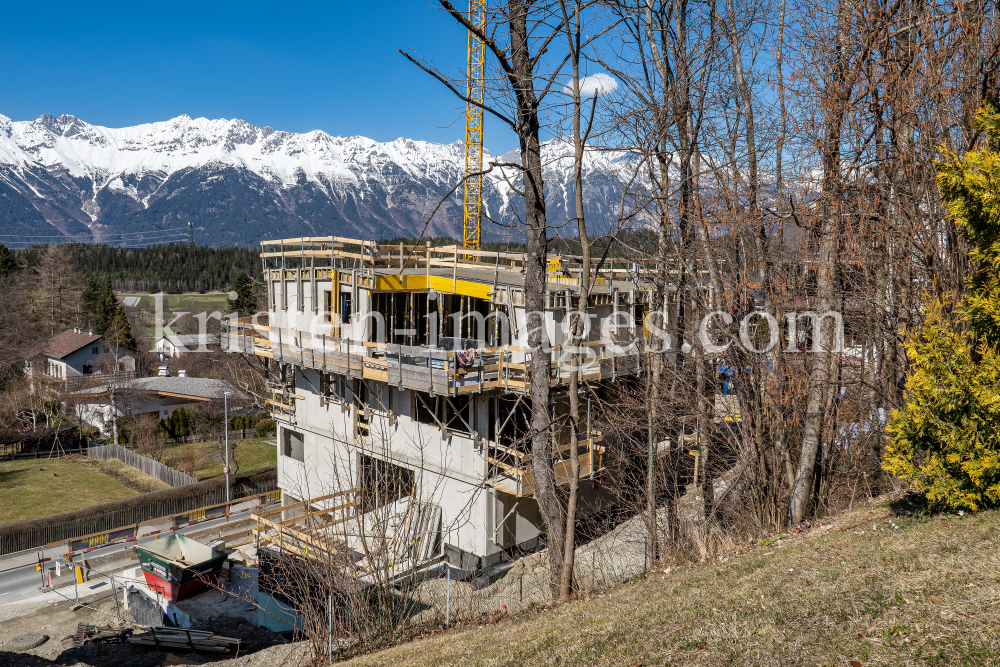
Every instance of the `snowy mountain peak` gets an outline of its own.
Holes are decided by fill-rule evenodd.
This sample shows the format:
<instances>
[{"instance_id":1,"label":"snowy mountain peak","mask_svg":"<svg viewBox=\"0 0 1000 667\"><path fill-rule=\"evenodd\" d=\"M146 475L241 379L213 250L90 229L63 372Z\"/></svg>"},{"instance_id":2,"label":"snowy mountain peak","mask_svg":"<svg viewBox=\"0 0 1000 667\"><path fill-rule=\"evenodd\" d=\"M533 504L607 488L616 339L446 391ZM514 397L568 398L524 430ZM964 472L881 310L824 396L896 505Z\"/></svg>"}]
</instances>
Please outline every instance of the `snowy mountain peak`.
<instances>
[{"instance_id":1,"label":"snowy mountain peak","mask_svg":"<svg viewBox=\"0 0 1000 667\"><path fill-rule=\"evenodd\" d=\"M464 143L440 144L401 137L386 143L359 136L334 136L319 130L302 133L285 132L239 119L192 118L184 113L168 120L122 128L95 126L71 115L42 115L31 121L15 121L0 115L0 226L27 241L62 233L68 240L101 241L155 239L194 222L204 241L244 243L275 236L328 233L385 236L417 234L439 199L461 180L464 172ZM572 147L552 141L543 148L547 162L546 188L557 209L568 193ZM461 232L460 192L455 193L433 219L427 233L456 236ZM510 203L511 186L499 169L485 176L485 208L495 214ZM588 157L587 172L592 175L605 171L610 159L596 155ZM502 156L503 162L519 162L517 150ZM507 176L516 183L521 175L508 168Z\"/></svg>"}]
</instances>

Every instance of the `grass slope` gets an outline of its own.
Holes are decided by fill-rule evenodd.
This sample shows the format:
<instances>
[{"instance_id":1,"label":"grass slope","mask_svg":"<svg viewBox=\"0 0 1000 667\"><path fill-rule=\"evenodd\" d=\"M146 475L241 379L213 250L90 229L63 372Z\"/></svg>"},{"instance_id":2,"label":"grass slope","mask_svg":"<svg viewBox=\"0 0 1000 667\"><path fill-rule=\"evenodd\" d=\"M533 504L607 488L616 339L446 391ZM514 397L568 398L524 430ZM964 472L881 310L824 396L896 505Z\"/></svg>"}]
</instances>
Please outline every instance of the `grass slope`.
<instances>
[{"instance_id":1,"label":"grass slope","mask_svg":"<svg viewBox=\"0 0 1000 667\"><path fill-rule=\"evenodd\" d=\"M164 489L171 488L169 484L128 465L117 459L110 460L97 463L103 473L112 477L139 493L147 493Z\"/></svg>"},{"instance_id":2,"label":"grass slope","mask_svg":"<svg viewBox=\"0 0 1000 667\"><path fill-rule=\"evenodd\" d=\"M997 548L1000 511L991 511L972 516L927 516L895 510L889 503L847 513L807 533L778 539L721 560L646 575L604 595L487 625L459 629L352 660L349 665L713 665L991 665L1000 660L1000 553Z\"/></svg>"},{"instance_id":3,"label":"grass slope","mask_svg":"<svg viewBox=\"0 0 1000 667\"><path fill-rule=\"evenodd\" d=\"M100 465L90 465L65 459L25 459L0 463L0 524L36 518L79 509L103 502L118 500L137 494L136 490L120 480L105 473Z\"/></svg>"},{"instance_id":4,"label":"grass slope","mask_svg":"<svg viewBox=\"0 0 1000 667\"><path fill-rule=\"evenodd\" d=\"M219 450L219 443L215 441L201 443L179 444L168 447L163 460L170 466L184 471L189 453L196 463L193 476L200 481L223 475L222 459ZM239 464L240 473L277 465L277 448L261 439L251 438L242 441L234 437L230 431L230 446L236 446L235 457Z\"/></svg>"}]
</instances>

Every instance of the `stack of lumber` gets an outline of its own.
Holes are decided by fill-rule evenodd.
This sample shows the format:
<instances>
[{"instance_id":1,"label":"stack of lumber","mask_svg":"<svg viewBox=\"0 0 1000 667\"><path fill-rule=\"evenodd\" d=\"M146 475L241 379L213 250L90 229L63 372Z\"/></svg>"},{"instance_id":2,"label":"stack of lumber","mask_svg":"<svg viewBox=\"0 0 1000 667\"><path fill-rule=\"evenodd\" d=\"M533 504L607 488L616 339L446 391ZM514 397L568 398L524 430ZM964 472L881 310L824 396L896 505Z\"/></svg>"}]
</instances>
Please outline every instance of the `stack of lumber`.
<instances>
[{"instance_id":1,"label":"stack of lumber","mask_svg":"<svg viewBox=\"0 0 1000 667\"><path fill-rule=\"evenodd\" d=\"M128 643L155 647L160 650L190 650L206 652L225 652L239 648L239 640L218 635L211 632L165 627L151 627L149 634L131 636Z\"/></svg>"}]
</instances>

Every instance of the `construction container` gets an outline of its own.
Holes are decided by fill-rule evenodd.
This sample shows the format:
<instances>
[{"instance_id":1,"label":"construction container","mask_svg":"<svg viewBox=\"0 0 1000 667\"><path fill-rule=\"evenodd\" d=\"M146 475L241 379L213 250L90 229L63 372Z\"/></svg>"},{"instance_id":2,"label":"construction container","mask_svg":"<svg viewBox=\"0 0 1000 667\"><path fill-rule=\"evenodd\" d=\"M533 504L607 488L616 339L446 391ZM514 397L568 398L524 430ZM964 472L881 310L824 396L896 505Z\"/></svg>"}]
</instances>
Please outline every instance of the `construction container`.
<instances>
[{"instance_id":1,"label":"construction container","mask_svg":"<svg viewBox=\"0 0 1000 667\"><path fill-rule=\"evenodd\" d=\"M217 579L227 555L222 552L182 535L171 535L170 537L135 547L146 582L150 588L174 601L188 597L206 587Z\"/></svg>"}]
</instances>

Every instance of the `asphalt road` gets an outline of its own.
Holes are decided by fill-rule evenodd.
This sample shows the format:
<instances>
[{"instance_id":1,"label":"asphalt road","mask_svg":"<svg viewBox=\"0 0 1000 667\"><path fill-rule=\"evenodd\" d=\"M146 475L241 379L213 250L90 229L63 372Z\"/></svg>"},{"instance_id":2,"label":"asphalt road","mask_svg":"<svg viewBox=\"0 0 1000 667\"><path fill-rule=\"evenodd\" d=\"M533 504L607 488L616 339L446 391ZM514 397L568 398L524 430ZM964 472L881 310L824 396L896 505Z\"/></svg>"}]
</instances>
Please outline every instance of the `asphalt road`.
<instances>
[{"instance_id":1,"label":"asphalt road","mask_svg":"<svg viewBox=\"0 0 1000 667\"><path fill-rule=\"evenodd\" d=\"M5 605L39 595L43 592L41 574L36 570L37 555L33 553L15 555L7 559L0 559L0 606ZM79 587L81 595L99 592L100 588L107 587L107 582L102 582L106 574L114 574L114 572L100 573L92 569L88 581ZM87 553L87 560L119 552L126 552L132 549L135 543L129 542L104 547ZM177 534L192 533L227 524L226 518L205 521L178 529ZM73 582L72 571L64 567L60 577L56 577L53 571L51 580L54 587L72 586ZM258 508L254 505L251 509L229 515L229 524L249 517ZM143 524L143 533L170 527L169 521L161 524ZM155 541L156 536L140 538L138 544ZM43 553L43 557L55 557L60 552L49 550ZM48 561L45 566L52 567L55 563Z\"/></svg>"}]
</instances>

